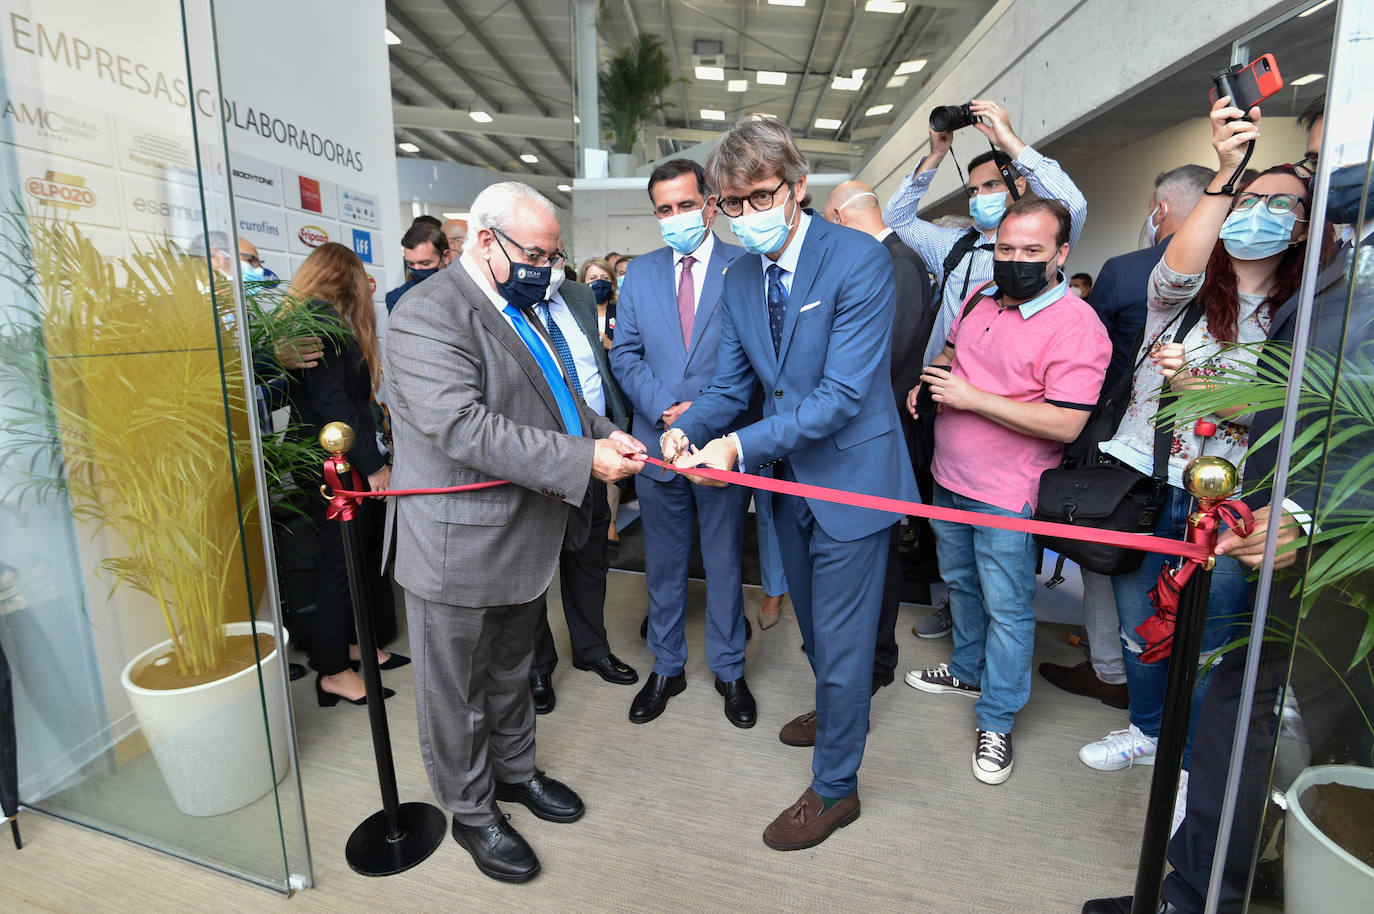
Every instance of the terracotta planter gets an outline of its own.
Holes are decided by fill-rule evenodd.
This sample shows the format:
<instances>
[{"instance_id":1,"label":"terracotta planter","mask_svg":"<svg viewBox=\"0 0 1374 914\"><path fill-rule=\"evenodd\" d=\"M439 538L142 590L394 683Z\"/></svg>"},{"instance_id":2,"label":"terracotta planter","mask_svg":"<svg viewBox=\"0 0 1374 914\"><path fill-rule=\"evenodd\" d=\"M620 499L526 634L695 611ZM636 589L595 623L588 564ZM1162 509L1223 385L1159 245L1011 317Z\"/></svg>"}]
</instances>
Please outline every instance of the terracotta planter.
<instances>
[{"instance_id":1,"label":"terracotta planter","mask_svg":"<svg viewBox=\"0 0 1374 914\"><path fill-rule=\"evenodd\" d=\"M252 666L210 683L171 690L152 690L133 685L129 674L145 660L169 650L170 639L139 654L126 665L120 678L175 805L185 814L196 816L213 816L246 806L265 795L287 772L289 761L286 707L281 665L286 632L278 633L272 624L259 622L257 630L277 637L277 648L261 660L263 692L259 691L258 668ZM228 635L249 635L253 629L249 622L227 624ZM264 727L263 700L271 733L271 766L268 754L268 735Z\"/></svg>"}]
</instances>

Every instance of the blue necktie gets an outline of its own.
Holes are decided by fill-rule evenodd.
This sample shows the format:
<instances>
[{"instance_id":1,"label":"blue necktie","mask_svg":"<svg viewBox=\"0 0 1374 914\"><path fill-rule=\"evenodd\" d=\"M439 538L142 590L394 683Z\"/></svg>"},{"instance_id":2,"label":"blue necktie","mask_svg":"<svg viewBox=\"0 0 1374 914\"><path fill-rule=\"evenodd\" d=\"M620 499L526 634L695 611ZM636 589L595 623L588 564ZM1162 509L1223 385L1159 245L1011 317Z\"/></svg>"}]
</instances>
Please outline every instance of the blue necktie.
<instances>
[{"instance_id":1,"label":"blue necktie","mask_svg":"<svg viewBox=\"0 0 1374 914\"><path fill-rule=\"evenodd\" d=\"M768 268L767 303L768 307L770 328L775 354L779 354L785 314L788 298L788 294L782 280L783 270L778 264L771 264Z\"/></svg>"},{"instance_id":2,"label":"blue necktie","mask_svg":"<svg viewBox=\"0 0 1374 914\"><path fill-rule=\"evenodd\" d=\"M530 324L523 313L513 305L507 304L503 310L510 317L515 329L536 360L553 393L566 429L570 435L581 436L582 429L575 399L556 364L553 360L538 333Z\"/></svg>"},{"instance_id":3,"label":"blue necktie","mask_svg":"<svg viewBox=\"0 0 1374 914\"><path fill-rule=\"evenodd\" d=\"M552 317L548 301L541 303L538 307L542 309L542 317L553 341L555 348L571 382L573 387L579 395L584 395L570 348L565 337Z\"/></svg>"}]
</instances>

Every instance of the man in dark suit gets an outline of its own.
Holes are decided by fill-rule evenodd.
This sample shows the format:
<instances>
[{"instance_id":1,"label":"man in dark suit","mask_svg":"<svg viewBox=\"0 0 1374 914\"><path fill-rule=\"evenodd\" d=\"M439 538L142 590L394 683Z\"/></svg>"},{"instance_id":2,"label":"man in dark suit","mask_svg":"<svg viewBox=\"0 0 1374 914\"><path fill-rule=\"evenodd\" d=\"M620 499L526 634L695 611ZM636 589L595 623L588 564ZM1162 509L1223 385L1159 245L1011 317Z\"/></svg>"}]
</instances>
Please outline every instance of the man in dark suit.
<instances>
[{"instance_id":1,"label":"man in dark suit","mask_svg":"<svg viewBox=\"0 0 1374 914\"><path fill-rule=\"evenodd\" d=\"M453 837L471 854L480 871L495 879L520 883L538 874L539 859L499 810L497 800L523 803L540 819L568 823L581 817L584 805L574 791L535 768L533 707L528 679L541 607L561 549L578 547L590 531L591 479L611 482L638 471L644 446L587 407L567 378L551 328L548 338L532 306L543 300L552 271L563 266L562 239L553 205L527 185L504 182L486 187L472 202L468 243L460 261L410 292L391 319L386 341L386 368L396 451L393 483L400 488L428 488L504 479L510 484L476 491L388 501L388 534L396 537L395 578L404 590L412 649L421 752L437 799L454 814Z\"/></svg>"},{"instance_id":2,"label":"man in dark suit","mask_svg":"<svg viewBox=\"0 0 1374 914\"><path fill-rule=\"evenodd\" d=\"M890 385L891 342L895 304L891 257L870 235L830 224L803 209L807 166L787 125L775 117L743 118L720 138L705 168L733 231L752 256L742 256L726 277L722 298L723 323L716 373L710 386L663 436L664 455L682 467L753 468L773 463L780 479L914 501L919 498ZM774 520L794 608L816 682L816 735L811 786L764 830L764 843L776 850L812 847L860 815L857 774L868 732L873 662L888 545L898 515L794 496L773 499ZM732 433L724 433L747 406L758 383L764 386L764 418Z\"/></svg>"},{"instance_id":3,"label":"man in dark suit","mask_svg":"<svg viewBox=\"0 0 1374 914\"><path fill-rule=\"evenodd\" d=\"M916 478L924 501L931 498L929 451L923 464L916 446L916 422L903 408L908 391L919 382L923 356L936 316L928 271L922 258L884 223L878 198L870 186L857 180L838 184L829 197L825 210L828 221L870 234L887 249L892 261L896 302L891 349L891 385L908 446L914 458ZM897 544L899 527L894 526L888 560L873 672L873 691L892 682L899 655L895 627L902 586L902 569ZM935 565L934 536L927 523L920 523L917 559L924 558L931 568Z\"/></svg>"},{"instance_id":4,"label":"man in dark suit","mask_svg":"<svg viewBox=\"0 0 1374 914\"><path fill-rule=\"evenodd\" d=\"M605 483L593 479L591 486L591 532L580 548L562 550L559 557L560 592L573 653L573 667L594 672L609 683L627 685L638 681L637 672L610 652L604 621L604 609L608 563L608 541L602 533L609 524L610 512ZM563 271L553 273L547 299L534 309L556 341L561 338L567 343L571 364L565 364L569 376L592 411L609 417L622 429L627 426L626 404L611 378L605 350L599 339L595 299L589 286L565 280ZM541 620L536 651L530 673L530 685L536 713L551 713L557 701L551 678L558 658L545 607Z\"/></svg>"},{"instance_id":5,"label":"man in dark suit","mask_svg":"<svg viewBox=\"0 0 1374 914\"><path fill-rule=\"evenodd\" d=\"M403 284L387 292L385 298L388 313L392 312L402 296L412 288L451 264L456 258L456 254L449 246L447 237L432 217L419 217L402 236L403 257L407 278Z\"/></svg>"},{"instance_id":6,"label":"man in dark suit","mask_svg":"<svg viewBox=\"0 0 1374 914\"><path fill-rule=\"evenodd\" d=\"M1150 246L1108 259L1100 270L1088 301L1106 328L1113 346L1103 390L1107 390L1132 369L1136 342L1146 320L1147 281L1176 230L1194 208L1216 171L1196 165L1185 165L1157 175L1142 235ZM1091 658L1073 666L1042 662L1037 670L1051 684L1072 693L1096 699L1114 707L1127 708L1129 700L1120 634L1120 622L1109 577L1080 568L1084 591L1084 624L1087 629Z\"/></svg>"},{"instance_id":7,"label":"man in dark suit","mask_svg":"<svg viewBox=\"0 0 1374 914\"><path fill-rule=\"evenodd\" d=\"M673 424L706 388L715 372L723 322L719 302L727 271L743 251L716 238L712 231L717 206L698 163L677 158L654 169L647 189L667 245L633 260L618 298L616 333L610 359L616 378L635 407L636 425L656 457L658 434ZM740 556L750 491L740 488L702 489L674 472L648 467L636 482L645 542L645 565L649 594L648 644L655 658L654 670L630 706L629 719L643 724L661 715L670 697L685 690L686 645L684 636L688 567L693 536L693 511L697 514L706 579L706 657L724 701L725 717L738 728L754 726L757 706L744 677L745 629Z\"/></svg>"}]
</instances>

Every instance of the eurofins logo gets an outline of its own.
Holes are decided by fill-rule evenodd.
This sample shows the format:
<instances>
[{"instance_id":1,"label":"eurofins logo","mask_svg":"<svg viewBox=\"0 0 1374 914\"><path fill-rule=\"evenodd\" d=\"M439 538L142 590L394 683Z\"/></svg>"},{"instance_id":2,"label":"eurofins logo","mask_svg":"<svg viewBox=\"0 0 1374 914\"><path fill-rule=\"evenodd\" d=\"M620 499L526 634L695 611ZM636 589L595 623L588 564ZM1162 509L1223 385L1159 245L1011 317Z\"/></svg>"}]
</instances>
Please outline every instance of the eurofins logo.
<instances>
[{"instance_id":1,"label":"eurofins logo","mask_svg":"<svg viewBox=\"0 0 1374 914\"><path fill-rule=\"evenodd\" d=\"M42 178L35 177L27 179L26 188L30 195L45 204L72 211L95 206L97 201L96 194L86 186L86 179L81 176L65 174L48 169Z\"/></svg>"},{"instance_id":2,"label":"eurofins logo","mask_svg":"<svg viewBox=\"0 0 1374 914\"><path fill-rule=\"evenodd\" d=\"M327 231L317 226L313 225L304 225L299 229L298 236L302 243L309 247L316 248L330 241Z\"/></svg>"}]
</instances>

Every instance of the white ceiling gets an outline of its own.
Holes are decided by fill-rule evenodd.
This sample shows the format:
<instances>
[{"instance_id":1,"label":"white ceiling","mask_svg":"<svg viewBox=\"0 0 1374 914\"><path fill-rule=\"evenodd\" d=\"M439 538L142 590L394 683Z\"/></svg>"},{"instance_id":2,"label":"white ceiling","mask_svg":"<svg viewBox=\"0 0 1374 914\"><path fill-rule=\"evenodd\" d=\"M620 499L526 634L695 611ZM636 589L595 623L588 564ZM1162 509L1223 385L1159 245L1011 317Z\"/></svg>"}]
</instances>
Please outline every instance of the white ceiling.
<instances>
[{"instance_id":1,"label":"white ceiling","mask_svg":"<svg viewBox=\"0 0 1374 914\"><path fill-rule=\"evenodd\" d=\"M848 171L987 10L994 0L923 0L905 3L900 13L867 11L868 0L801 0L802 6L778 6L762 0L600 0L598 15L599 54L603 60L641 31L664 37L677 75L687 79L666 92L662 121L645 131L644 141L651 156L663 156L712 136L743 113L766 113L787 119L799 137L815 171ZM570 3L565 0L386 0L388 27L403 40L390 50L393 98L397 106L397 142L415 143L420 157L445 159L518 174L565 179L573 177L574 148L569 140L573 113ZM697 79L692 61L699 42L718 42L726 64L725 80ZM900 87L887 87L899 63L920 58L928 62ZM833 77L849 78L855 68L867 69L856 91L832 87ZM785 86L760 85L756 75L760 70L786 73ZM467 116L473 109L492 113L494 122L483 126ZM724 121L703 120L702 108L724 112ZM748 80L745 92L728 92L730 79ZM865 116L867 109L891 103L889 112ZM841 122L839 127L816 128L818 118ZM520 160L521 155L537 157L533 164Z\"/></svg>"}]
</instances>

